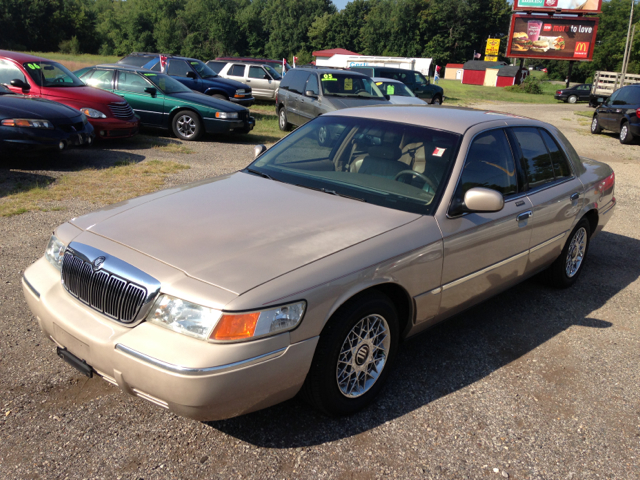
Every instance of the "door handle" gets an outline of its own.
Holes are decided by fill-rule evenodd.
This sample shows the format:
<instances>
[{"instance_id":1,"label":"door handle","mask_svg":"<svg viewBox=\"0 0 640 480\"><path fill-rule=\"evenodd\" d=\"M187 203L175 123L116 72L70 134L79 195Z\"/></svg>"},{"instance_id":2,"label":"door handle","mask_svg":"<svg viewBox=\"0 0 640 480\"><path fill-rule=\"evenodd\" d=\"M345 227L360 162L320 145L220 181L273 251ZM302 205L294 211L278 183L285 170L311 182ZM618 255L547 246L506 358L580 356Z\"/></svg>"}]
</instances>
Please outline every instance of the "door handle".
<instances>
[{"instance_id":1,"label":"door handle","mask_svg":"<svg viewBox=\"0 0 640 480\"><path fill-rule=\"evenodd\" d=\"M252 81L248 79L247 78L246 82L249 83Z\"/></svg>"},{"instance_id":2,"label":"door handle","mask_svg":"<svg viewBox=\"0 0 640 480\"><path fill-rule=\"evenodd\" d=\"M524 221L532 217L533 213L532 211L528 211L522 213L517 216L517 221L519 222Z\"/></svg>"},{"instance_id":3,"label":"door handle","mask_svg":"<svg viewBox=\"0 0 640 480\"><path fill-rule=\"evenodd\" d=\"M577 191L570 196L570 199L572 202L578 200L579 198L579 194Z\"/></svg>"}]
</instances>

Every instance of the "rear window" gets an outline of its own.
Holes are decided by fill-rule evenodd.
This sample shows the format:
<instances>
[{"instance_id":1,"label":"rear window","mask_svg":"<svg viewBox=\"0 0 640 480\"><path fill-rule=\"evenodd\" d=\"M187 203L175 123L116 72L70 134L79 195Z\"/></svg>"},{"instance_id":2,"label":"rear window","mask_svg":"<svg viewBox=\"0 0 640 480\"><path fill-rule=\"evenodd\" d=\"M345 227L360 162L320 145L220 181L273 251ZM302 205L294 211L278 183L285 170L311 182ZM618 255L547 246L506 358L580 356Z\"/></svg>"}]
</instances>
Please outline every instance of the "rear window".
<instances>
[{"instance_id":1,"label":"rear window","mask_svg":"<svg viewBox=\"0 0 640 480\"><path fill-rule=\"evenodd\" d=\"M362 73L371 77L374 75L373 69L371 68L355 67L351 67L350 70L357 72Z\"/></svg>"},{"instance_id":2,"label":"rear window","mask_svg":"<svg viewBox=\"0 0 640 480\"><path fill-rule=\"evenodd\" d=\"M626 105L636 105L640 104L640 87L628 87L624 89L622 99Z\"/></svg>"}]
</instances>

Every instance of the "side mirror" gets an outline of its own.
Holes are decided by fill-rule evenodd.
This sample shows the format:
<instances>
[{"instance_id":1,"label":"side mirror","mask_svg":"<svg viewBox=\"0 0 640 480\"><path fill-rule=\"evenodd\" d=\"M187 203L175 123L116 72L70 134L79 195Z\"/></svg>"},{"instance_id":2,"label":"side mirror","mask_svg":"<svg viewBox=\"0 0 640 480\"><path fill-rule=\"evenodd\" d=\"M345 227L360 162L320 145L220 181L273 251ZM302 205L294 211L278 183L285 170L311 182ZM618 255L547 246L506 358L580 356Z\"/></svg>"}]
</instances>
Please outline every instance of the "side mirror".
<instances>
[{"instance_id":1,"label":"side mirror","mask_svg":"<svg viewBox=\"0 0 640 480\"><path fill-rule=\"evenodd\" d=\"M310 90L306 90L305 92L305 96L313 98L317 98L318 96L316 92Z\"/></svg>"},{"instance_id":2,"label":"side mirror","mask_svg":"<svg viewBox=\"0 0 640 480\"><path fill-rule=\"evenodd\" d=\"M14 79L10 81L11 85L17 88L20 88L24 90L28 90L30 89L30 85L22 80L18 79Z\"/></svg>"},{"instance_id":3,"label":"side mirror","mask_svg":"<svg viewBox=\"0 0 640 480\"><path fill-rule=\"evenodd\" d=\"M263 144L259 144L254 147L254 160L256 159L263 153L267 150L267 147Z\"/></svg>"},{"instance_id":4,"label":"side mirror","mask_svg":"<svg viewBox=\"0 0 640 480\"><path fill-rule=\"evenodd\" d=\"M191 71L187 71L186 74L187 78L197 79L195 72Z\"/></svg>"},{"instance_id":5,"label":"side mirror","mask_svg":"<svg viewBox=\"0 0 640 480\"><path fill-rule=\"evenodd\" d=\"M502 194L494 190L481 187L475 187L470 189L465 193L464 200L467 210L471 212L482 213L497 212L503 209L504 205L504 200Z\"/></svg>"},{"instance_id":6,"label":"side mirror","mask_svg":"<svg viewBox=\"0 0 640 480\"><path fill-rule=\"evenodd\" d=\"M146 87L144 90L144 92L150 94L151 96L155 96L157 93L157 89L153 87Z\"/></svg>"}]
</instances>

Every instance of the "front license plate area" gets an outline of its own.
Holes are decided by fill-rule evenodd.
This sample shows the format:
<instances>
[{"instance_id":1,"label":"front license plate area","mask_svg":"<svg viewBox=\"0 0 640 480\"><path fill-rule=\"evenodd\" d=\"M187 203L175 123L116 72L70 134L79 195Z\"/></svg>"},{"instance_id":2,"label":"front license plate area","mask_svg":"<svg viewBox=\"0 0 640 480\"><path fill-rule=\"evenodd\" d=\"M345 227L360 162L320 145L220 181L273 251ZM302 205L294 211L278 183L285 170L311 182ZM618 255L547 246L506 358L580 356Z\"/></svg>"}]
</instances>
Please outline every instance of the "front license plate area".
<instances>
[{"instance_id":1,"label":"front license plate area","mask_svg":"<svg viewBox=\"0 0 640 480\"><path fill-rule=\"evenodd\" d=\"M87 377L91 378L93 374L93 368L84 361L72 354L65 348L57 347L57 355L70 365L75 368Z\"/></svg>"}]
</instances>

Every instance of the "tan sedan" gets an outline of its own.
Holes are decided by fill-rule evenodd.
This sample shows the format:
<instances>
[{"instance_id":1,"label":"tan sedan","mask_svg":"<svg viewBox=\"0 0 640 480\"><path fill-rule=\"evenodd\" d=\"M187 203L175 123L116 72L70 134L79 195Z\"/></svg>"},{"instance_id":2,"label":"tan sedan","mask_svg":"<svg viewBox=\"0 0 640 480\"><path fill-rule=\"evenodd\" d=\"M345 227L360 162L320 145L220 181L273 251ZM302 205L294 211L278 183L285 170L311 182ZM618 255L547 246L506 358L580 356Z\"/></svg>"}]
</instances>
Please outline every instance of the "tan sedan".
<instances>
[{"instance_id":1,"label":"tan sedan","mask_svg":"<svg viewBox=\"0 0 640 480\"><path fill-rule=\"evenodd\" d=\"M184 416L200 419L222 419L264 408L303 392L306 399L326 413L337 415L353 413L374 399L385 382L401 341L541 271L557 287L570 287L580 275L591 239L605 226L615 207L613 172L607 165L579 157L565 137L554 127L538 121L495 113L443 107L386 106L340 110L320 117L294 131L268 150L257 146L257 159L244 171L144 196L69 221L56 229L43 257L24 272L24 294L44 333L55 342L59 356L88 376L96 374L126 391Z\"/></svg>"}]
</instances>

